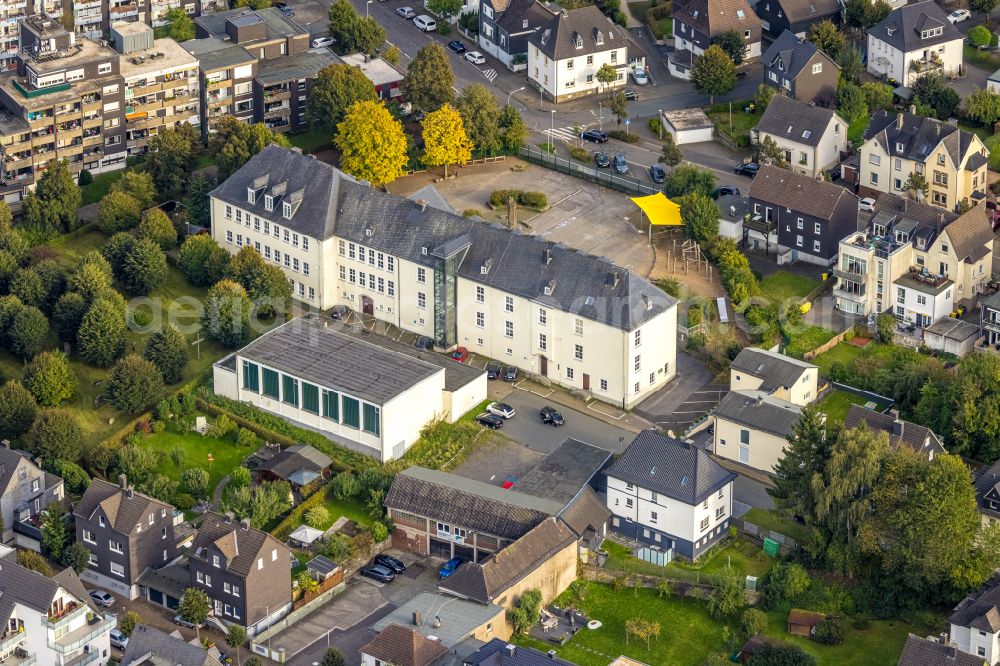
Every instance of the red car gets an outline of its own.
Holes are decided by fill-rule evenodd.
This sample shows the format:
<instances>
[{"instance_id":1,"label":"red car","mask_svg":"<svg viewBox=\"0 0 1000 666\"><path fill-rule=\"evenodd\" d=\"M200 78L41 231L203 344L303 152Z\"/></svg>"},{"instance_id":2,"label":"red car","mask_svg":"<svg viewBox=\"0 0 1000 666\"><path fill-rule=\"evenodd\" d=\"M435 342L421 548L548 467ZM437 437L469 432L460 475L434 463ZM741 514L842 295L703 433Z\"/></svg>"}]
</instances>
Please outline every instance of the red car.
<instances>
[{"instance_id":1,"label":"red car","mask_svg":"<svg viewBox=\"0 0 1000 666\"><path fill-rule=\"evenodd\" d=\"M451 359L464 364L468 357L468 352L467 348L463 347L457 347L450 355Z\"/></svg>"}]
</instances>

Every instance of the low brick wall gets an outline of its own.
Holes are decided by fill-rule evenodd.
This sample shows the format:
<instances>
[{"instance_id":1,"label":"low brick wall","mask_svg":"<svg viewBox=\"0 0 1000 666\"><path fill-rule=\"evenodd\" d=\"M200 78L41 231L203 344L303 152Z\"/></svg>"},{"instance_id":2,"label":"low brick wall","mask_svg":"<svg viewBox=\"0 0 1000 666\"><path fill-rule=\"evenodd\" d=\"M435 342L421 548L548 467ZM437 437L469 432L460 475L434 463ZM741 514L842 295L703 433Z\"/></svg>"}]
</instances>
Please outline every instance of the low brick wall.
<instances>
[{"instance_id":1,"label":"low brick wall","mask_svg":"<svg viewBox=\"0 0 1000 666\"><path fill-rule=\"evenodd\" d=\"M607 584L612 584L614 580L622 576L626 577L627 587L640 587L648 589L655 589L659 581L663 578L670 580L673 593L679 596L690 596L702 598L706 598L714 593L716 587L708 584L686 582L671 578L665 573L664 577L646 575L637 573L625 574L619 571L584 564L581 568L581 577L586 580Z\"/></svg>"}]
</instances>

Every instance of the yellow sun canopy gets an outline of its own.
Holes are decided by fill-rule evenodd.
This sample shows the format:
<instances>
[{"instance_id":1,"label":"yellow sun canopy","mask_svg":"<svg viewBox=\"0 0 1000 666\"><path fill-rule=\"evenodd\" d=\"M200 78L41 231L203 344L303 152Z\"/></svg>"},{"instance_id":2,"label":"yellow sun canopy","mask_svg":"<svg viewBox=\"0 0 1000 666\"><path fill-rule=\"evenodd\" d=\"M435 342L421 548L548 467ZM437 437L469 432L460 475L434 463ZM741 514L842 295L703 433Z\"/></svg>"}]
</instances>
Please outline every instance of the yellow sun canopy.
<instances>
[{"instance_id":1,"label":"yellow sun canopy","mask_svg":"<svg viewBox=\"0 0 1000 666\"><path fill-rule=\"evenodd\" d=\"M679 226L683 225L681 218L679 205L668 198L661 192L656 194L639 197L631 197L632 201L644 212L652 225Z\"/></svg>"}]
</instances>

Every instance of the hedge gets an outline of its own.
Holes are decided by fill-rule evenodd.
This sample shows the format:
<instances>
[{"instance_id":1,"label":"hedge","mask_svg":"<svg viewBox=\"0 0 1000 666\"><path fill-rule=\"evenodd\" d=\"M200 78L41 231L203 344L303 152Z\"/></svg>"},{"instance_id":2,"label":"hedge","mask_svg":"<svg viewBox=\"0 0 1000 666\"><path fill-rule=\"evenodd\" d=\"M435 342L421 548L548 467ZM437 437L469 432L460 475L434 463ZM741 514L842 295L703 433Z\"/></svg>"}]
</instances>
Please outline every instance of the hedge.
<instances>
[{"instance_id":1,"label":"hedge","mask_svg":"<svg viewBox=\"0 0 1000 666\"><path fill-rule=\"evenodd\" d=\"M328 484L323 491L314 493L309 497L291 510L271 531L272 536L280 541L284 542L292 532L304 522L303 517L306 511L316 506L322 506L325 502L327 493L331 492L332 486Z\"/></svg>"},{"instance_id":2,"label":"hedge","mask_svg":"<svg viewBox=\"0 0 1000 666\"><path fill-rule=\"evenodd\" d=\"M628 132L620 130L612 130L607 133L609 137L621 141L631 144L637 144L640 139L639 135L635 132Z\"/></svg>"},{"instance_id":3,"label":"hedge","mask_svg":"<svg viewBox=\"0 0 1000 666\"><path fill-rule=\"evenodd\" d=\"M489 204L494 207L500 207L505 206L510 198L514 198L518 205L540 211L547 207L547 196L541 192L532 192L515 189L505 189L492 192L489 199Z\"/></svg>"}]
</instances>

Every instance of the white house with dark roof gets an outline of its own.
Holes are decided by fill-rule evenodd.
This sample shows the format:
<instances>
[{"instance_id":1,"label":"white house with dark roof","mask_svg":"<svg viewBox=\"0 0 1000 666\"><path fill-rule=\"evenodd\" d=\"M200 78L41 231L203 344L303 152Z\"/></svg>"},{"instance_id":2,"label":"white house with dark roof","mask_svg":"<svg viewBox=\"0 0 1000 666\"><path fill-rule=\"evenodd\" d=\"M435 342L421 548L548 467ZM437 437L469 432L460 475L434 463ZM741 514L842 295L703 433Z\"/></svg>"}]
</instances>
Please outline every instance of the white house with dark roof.
<instances>
[{"instance_id":1,"label":"white house with dark roof","mask_svg":"<svg viewBox=\"0 0 1000 666\"><path fill-rule=\"evenodd\" d=\"M818 366L775 352L758 348L744 348L730 365L730 390L743 390L762 391L772 396L803 407L815 400L818 394Z\"/></svg>"},{"instance_id":2,"label":"white house with dark roof","mask_svg":"<svg viewBox=\"0 0 1000 666\"><path fill-rule=\"evenodd\" d=\"M478 44L483 51L495 57L513 71L522 71L527 69L527 62L529 45L528 40L531 35L548 26L552 19L554 13L538 0L480 0Z\"/></svg>"},{"instance_id":3,"label":"white house with dark roof","mask_svg":"<svg viewBox=\"0 0 1000 666\"><path fill-rule=\"evenodd\" d=\"M19 546L39 550L40 532L36 523L41 513L50 503L61 501L64 496L63 479L45 472L26 455L11 449L9 440L3 440L0 444L0 518L3 526L0 543L15 538Z\"/></svg>"},{"instance_id":4,"label":"white house with dark roof","mask_svg":"<svg viewBox=\"0 0 1000 666\"><path fill-rule=\"evenodd\" d=\"M633 539L687 559L695 559L725 535L732 515L732 487L736 475L726 470L701 449L649 430L639 433L626 450L605 472L607 480L607 505L612 514L613 529Z\"/></svg>"},{"instance_id":5,"label":"white house with dark roof","mask_svg":"<svg viewBox=\"0 0 1000 666\"><path fill-rule=\"evenodd\" d=\"M776 95L768 105L757 126L758 140L762 142L767 138L772 139L783 152L786 165L793 172L814 178L839 162L841 153L848 153L847 122L834 111L788 97Z\"/></svg>"},{"instance_id":6,"label":"white house with dark roof","mask_svg":"<svg viewBox=\"0 0 1000 666\"><path fill-rule=\"evenodd\" d=\"M982 587L971 593L956 606L948 620L950 627L950 638L961 651L984 659L992 666L1000 663L1000 569Z\"/></svg>"},{"instance_id":7,"label":"white house with dark roof","mask_svg":"<svg viewBox=\"0 0 1000 666\"><path fill-rule=\"evenodd\" d=\"M938 72L949 76L958 74L963 62L963 36L956 26L950 22L941 6L931 0L905 5L894 10L881 22L868 30L867 46L867 69L872 75L893 79L903 86L911 86L922 75L931 72Z\"/></svg>"},{"instance_id":8,"label":"white house with dark roof","mask_svg":"<svg viewBox=\"0 0 1000 666\"><path fill-rule=\"evenodd\" d=\"M764 472L770 473L782 458L794 425L798 422L801 416L801 407L760 390L731 390L712 411L711 416L714 420L713 449L716 455Z\"/></svg>"},{"instance_id":9,"label":"white house with dark roof","mask_svg":"<svg viewBox=\"0 0 1000 666\"><path fill-rule=\"evenodd\" d=\"M293 284L293 298L323 311L342 306L433 340L436 348L447 350L462 346L482 357L492 358L569 389L583 391L602 401L629 408L664 386L676 373L676 300L630 270L538 237L512 233L503 227L472 220L415 201L373 190L318 160L273 145L264 149L211 193L212 235L219 245L233 253L248 245L258 250L266 260L280 266ZM622 41L619 28L611 26L604 38Z\"/></svg>"}]
</instances>

